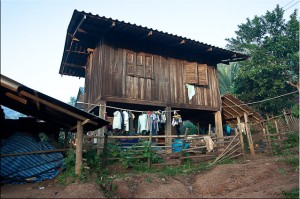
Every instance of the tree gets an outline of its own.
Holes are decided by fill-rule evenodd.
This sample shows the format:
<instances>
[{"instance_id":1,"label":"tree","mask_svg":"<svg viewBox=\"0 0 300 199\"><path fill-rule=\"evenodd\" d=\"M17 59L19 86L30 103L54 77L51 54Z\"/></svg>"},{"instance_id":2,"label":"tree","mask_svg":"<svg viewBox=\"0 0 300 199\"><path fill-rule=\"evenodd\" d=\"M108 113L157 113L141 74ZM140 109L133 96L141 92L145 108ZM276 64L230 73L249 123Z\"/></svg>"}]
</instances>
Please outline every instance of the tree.
<instances>
[{"instance_id":1,"label":"tree","mask_svg":"<svg viewBox=\"0 0 300 199\"><path fill-rule=\"evenodd\" d=\"M237 71L237 67L238 68L236 63L230 63L230 65L220 64L218 66L218 78L220 94L222 95L228 93L232 94L234 93L233 86L233 78Z\"/></svg>"},{"instance_id":2,"label":"tree","mask_svg":"<svg viewBox=\"0 0 300 199\"><path fill-rule=\"evenodd\" d=\"M76 97L72 96L70 98L70 102L69 100L68 104L75 107L76 103L76 99L77 101Z\"/></svg>"},{"instance_id":3,"label":"tree","mask_svg":"<svg viewBox=\"0 0 300 199\"><path fill-rule=\"evenodd\" d=\"M248 60L238 63L239 67L233 81L234 92L242 101L249 102L258 101L295 91L295 87L290 86L299 84L298 80L299 68L299 22L297 19L297 10L293 11L287 23L284 18L284 10L277 5L275 9L271 12L267 10L266 14L260 17L256 16L251 20L247 18L245 23L238 25L235 38L226 39L229 43L226 47L231 50L237 51L251 56ZM254 106L261 112L267 112L277 114L284 108L290 108L295 100L295 96L288 95L282 98L277 98L271 101L267 101Z\"/></svg>"}]
</instances>

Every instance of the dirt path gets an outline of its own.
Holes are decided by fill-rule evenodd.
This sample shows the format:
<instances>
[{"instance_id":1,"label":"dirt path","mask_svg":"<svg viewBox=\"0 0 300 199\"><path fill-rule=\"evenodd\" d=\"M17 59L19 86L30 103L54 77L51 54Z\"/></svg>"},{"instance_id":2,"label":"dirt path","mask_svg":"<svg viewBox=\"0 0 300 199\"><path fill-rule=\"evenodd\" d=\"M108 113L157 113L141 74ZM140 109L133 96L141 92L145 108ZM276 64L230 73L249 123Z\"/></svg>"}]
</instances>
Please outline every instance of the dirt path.
<instances>
[{"instance_id":1,"label":"dirt path","mask_svg":"<svg viewBox=\"0 0 300 199\"><path fill-rule=\"evenodd\" d=\"M207 171L193 175L176 176L172 177L166 176L160 176L157 174L141 174L114 180L113 184L115 188L111 194L116 198L210 198L283 198L282 191L286 191L299 186L299 171L293 167L288 165L277 157L267 157L258 155L253 159L248 159L246 163L234 164L218 165ZM104 198L104 194L100 190L100 186L94 183L78 184L72 184L66 187L58 186L54 180L34 184L16 185L5 185L1 187L1 198L16 198L20 197L25 198L75 198ZM38 185L44 187L44 189L37 189Z\"/></svg>"}]
</instances>

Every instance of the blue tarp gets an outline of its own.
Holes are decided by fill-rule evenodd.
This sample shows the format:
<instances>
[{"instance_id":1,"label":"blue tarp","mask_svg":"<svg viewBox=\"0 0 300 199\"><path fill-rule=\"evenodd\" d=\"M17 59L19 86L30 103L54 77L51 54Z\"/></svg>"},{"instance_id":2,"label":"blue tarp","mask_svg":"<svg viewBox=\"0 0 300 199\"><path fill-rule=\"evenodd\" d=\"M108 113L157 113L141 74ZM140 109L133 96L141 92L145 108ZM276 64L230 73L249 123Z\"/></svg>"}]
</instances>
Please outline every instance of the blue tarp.
<instances>
[{"instance_id":1,"label":"blue tarp","mask_svg":"<svg viewBox=\"0 0 300 199\"><path fill-rule=\"evenodd\" d=\"M182 145L183 143L181 139L175 139L173 144L172 145L172 152L181 152ZM185 143L184 149L190 148L189 147L189 143Z\"/></svg>"},{"instance_id":2,"label":"blue tarp","mask_svg":"<svg viewBox=\"0 0 300 199\"><path fill-rule=\"evenodd\" d=\"M20 184L28 182L37 182L48 179L51 179L57 176L59 173L58 169L64 167L64 161L62 153L56 152L55 153L37 154L24 155L16 156L7 156L1 157L1 170L0 174L1 178L1 183ZM1 149L1 154L8 154L21 153L33 151L40 151L53 150L56 148L48 142L43 142L29 135L21 133L15 133L2 144Z\"/></svg>"}]
</instances>

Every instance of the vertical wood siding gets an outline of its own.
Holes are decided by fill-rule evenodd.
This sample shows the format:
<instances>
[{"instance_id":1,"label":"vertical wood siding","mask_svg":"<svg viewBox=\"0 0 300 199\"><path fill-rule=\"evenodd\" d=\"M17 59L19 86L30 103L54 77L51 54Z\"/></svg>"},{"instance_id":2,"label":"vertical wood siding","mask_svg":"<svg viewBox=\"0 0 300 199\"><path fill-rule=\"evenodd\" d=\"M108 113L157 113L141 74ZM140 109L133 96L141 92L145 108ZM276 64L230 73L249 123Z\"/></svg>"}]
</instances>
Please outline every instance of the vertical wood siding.
<instances>
[{"instance_id":1,"label":"vertical wood siding","mask_svg":"<svg viewBox=\"0 0 300 199\"><path fill-rule=\"evenodd\" d=\"M179 107L182 105L188 105L195 106L199 105L207 107L216 108L220 107L220 95L218 89L217 75L215 67L207 66L208 85L204 86L196 85L195 90L196 94L190 101L188 98L188 92L186 86L185 70L184 69L185 62L181 60L143 53L148 59L153 56L153 78L149 78L150 69L145 70L145 74L148 78L138 76L128 75L127 68L126 69L127 63L126 57L128 52L134 52L124 49L111 47L100 42L98 46L93 53L91 61L86 71L86 77L85 88L86 90L85 101L92 103L99 101L102 96L107 97L113 97L139 100L145 100L157 105L157 102L167 103L172 106ZM135 60L136 61L136 54L134 54ZM140 67L139 71L143 71ZM141 64L140 60L137 61Z\"/></svg>"}]
</instances>

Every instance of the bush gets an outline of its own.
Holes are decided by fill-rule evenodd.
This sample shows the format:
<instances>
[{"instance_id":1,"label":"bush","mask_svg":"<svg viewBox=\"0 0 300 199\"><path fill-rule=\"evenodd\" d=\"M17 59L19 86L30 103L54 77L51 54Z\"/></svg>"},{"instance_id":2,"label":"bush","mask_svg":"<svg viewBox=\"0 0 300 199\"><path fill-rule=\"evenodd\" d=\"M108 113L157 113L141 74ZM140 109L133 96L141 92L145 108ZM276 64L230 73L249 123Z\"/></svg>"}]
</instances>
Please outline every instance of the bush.
<instances>
[{"instance_id":1,"label":"bush","mask_svg":"<svg viewBox=\"0 0 300 199\"><path fill-rule=\"evenodd\" d=\"M299 106L300 105L296 104L292 107L292 115L295 117L299 118Z\"/></svg>"}]
</instances>

